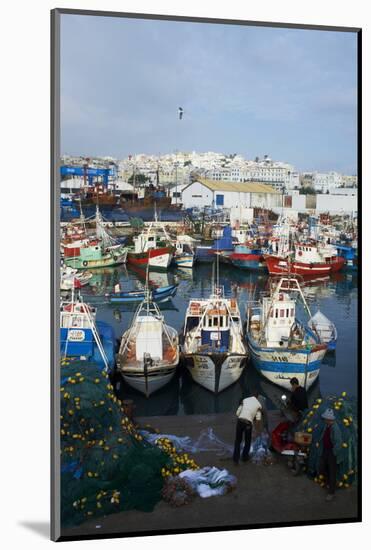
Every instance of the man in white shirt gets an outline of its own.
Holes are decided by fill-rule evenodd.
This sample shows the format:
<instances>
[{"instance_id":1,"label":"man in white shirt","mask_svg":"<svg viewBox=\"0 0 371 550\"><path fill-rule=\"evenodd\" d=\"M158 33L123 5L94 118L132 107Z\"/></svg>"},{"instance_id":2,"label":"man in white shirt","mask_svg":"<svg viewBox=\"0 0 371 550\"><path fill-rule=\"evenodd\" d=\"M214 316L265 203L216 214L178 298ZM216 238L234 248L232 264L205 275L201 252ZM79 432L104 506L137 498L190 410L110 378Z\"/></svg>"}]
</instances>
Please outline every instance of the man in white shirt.
<instances>
[{"instance_id":1,"label":"man in white shirt","mask_svg":"<svg viewBox=\"0 0 371 550\"><path fill-rule=\"evenodd\" d=\"M249 459L249 455L251 443L252 429L255 421L261 421L262 417L262 405L257 398L259 392L254 392L254 394L250 397L243 399L236 412L237 420L235 441L233 459L235 465L238 465L241 451L240 451L243 435L245 438L245 442L242 454L242 461L245 462Z\"/></svg>"}]
</instances>

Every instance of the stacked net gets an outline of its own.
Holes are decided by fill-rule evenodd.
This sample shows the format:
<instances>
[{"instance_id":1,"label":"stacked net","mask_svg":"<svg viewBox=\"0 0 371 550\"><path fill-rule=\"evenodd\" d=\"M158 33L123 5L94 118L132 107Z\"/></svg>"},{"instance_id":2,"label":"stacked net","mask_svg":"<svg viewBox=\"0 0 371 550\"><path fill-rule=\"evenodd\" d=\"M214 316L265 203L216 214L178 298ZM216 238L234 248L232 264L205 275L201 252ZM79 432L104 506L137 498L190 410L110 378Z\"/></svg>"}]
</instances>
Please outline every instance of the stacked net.
<instances>
[{"instance_id":1,"label":"stacked net","mask_svg":"<svg viewBox=\"0 0 371 550\"><path fill-rule=\"evenodd\" d=\"M198 467L188 455L178 453L171 443L165 440L160 440L154 445L144 440L137 428L124 413L120 402L114 394L108 375L103 372L94 364L75 360L64 360L61 366L61 415L60 419L61 437L61 518L63 527L77 525L90 518L131 509L150 511L160 499L165 477L192 467Z\"/></svg>"},{"instance_id":2,"label":"stacked net","mask_svg":"<svg viewBox=\"0 0 371 550\"><path fill-rule=\"evenodd\" d=\"M307 466L308 472L315 480L323 486L325 485L325 480L322 475L319 475L321 454L322 454L322 437L326 425L322 415L327 409L332 409L335 416L335 425L333 431L335 441L333 451L336 456L337 462L337 486L341 488L347 488L357 481L357 434L358 430L357 419L357 405L355 400L347 398L345 391L339 397L335 396L331 396L323 399L317 399L313 405L306 413L301 423L298 427L298 431L305 431L312 434L312 442L309 453Z\"/></svg>"}]
</instances>

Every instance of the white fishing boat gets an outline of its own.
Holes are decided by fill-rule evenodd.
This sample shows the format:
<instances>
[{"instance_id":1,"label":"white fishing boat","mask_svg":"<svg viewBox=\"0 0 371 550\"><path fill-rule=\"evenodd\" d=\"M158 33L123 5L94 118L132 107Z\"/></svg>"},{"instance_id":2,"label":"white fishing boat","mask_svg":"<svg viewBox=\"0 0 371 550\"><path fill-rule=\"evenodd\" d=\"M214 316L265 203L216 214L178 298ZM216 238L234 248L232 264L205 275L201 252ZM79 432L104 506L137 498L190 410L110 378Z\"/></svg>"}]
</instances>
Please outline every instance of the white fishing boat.
<instances>
[{"instance_id":1,"label":"white fishing boat","mask_svg":"<svg viewBox=\"0 0 371 550\"><path fill-rule=\"evenodd\" d=\"M164 318L156 304L152 301L148 289L146 289L146 297L137 309L130 327L123 335L117 357L117 368L127 383L135 389L148 396L161 388L173 378L179 361L179 349L178 334L176 330L165 323Z\"/></svg>"},{"instance_id":2,"label":"white fishing boat","mask_svg":"<svg viewBox=\"0 0 371 550\"><path fill-rule=\"evenodd\" d=\"M308 324L309 328L317 333L320 339L323 343L327 344L328 351L335 351L336 347L337 337L337 330L335 324L330 320L321 312L319 310L309 319Z\"/></svg>"},{"instance_id":3,"label":"white fishing boat","mask_svg":"<svg viewBox=\"0 0 371 550\"><path fill-rule=\"evenodd\" d=\"M271 280L269 292L262 295L260 303L249 302L247 308L247 332L246 337L254 366L262 375L272 382L286 389L290 389L290 379L296 377L301 385L308 389L318 377L321 364L327 350L327 344L323 343L317 333L313 331L296 317L296 300L301 299L305 311L310 318L311 314L300 285L299 281L296 277L288 275Z\"/></svg>"},{"instance_id":4,"label":"white fishing boat","mask_svg":"<svg viewBox=\"0 0 371 550\"><path fill-rule=\"evenodd\" d=\"M89 284L90 281L93 275L92 273L88 271L82 272L67 266L65 266L60 268L60 290L64 291L68 291L73 289L73 288L77 289Z\"/></svg>"},{"instance_id":5,"label":"white fishing boat","mask_svg":"<svg viewBox=\"0 0 371 550\"><path fill-rule=\"evenodd\" d=\"M177 240L175 244L175 251L173 261L177 267L183 268L187 268L191 269L193 268L195 255L193 248L188 244L184 242Z\"/></svg>"},{"instance_id":6,"label":"white fishing boat","mask_svg":"<svg viewBox=\"0 0 371 550\"><path fill-rule=\"evenodd\" d=\"M234 298L226 298L222 287L215 285L213 291L209 299L191 299L186 312L183 337L182 358L194 381L214 393L219 393L239 379L247 362L247 348L244 342L240 312L237 302Z\"/></svg>"}]
</instances>

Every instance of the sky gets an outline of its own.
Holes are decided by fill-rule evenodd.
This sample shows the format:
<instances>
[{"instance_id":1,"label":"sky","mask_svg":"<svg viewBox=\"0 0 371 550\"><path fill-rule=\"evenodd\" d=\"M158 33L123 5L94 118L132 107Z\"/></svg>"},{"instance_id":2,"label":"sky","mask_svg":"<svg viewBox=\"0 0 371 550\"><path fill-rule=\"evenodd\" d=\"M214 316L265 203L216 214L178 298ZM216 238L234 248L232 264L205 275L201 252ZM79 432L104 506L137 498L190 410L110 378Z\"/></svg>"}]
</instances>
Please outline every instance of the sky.
<instances>
[{"instance_id":1,"label":"sky","mask_svg":"<svg viewBox=\"0 0 371 550\"><path fill-rule=\"evenodd\" d=\"M181 151L236 153L250 159L267 154L273 159L291 163L299 170L338 171L347 174L357 174L357 39L355 33L166 21L145 20L77 15L61 15L61 153L89 156L111 156L121 159L131 154L143 153L156 155ZM184 109L183 120L178 119L178 106Z\"/></svg>"}]
</instances>

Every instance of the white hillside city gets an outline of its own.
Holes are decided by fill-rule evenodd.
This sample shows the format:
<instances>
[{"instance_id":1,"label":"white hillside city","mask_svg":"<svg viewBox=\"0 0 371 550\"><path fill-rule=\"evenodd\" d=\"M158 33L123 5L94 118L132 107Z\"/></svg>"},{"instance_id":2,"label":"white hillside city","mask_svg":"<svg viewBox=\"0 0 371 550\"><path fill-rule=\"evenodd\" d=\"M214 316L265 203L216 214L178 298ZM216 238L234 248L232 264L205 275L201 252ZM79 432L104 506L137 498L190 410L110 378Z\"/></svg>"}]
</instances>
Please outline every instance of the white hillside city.
<instances>
[{"instance_id":1,"label":"white hillside city","mask_svg":"<svg viewBox=\"0 0 371 550\"><path fill-rule=\"evenodd\" d=\"M129 155L122 160L111 157L87 157L64 155L61 160L62 164L86 166L94 168L111 167L114 174L111 183L117 193L134 189L139 190L149 185L157 186L161 185L172 198L172 203L182 204L185 209L192 208L239 209L240 213L237 217L242 220L241 209L250 209L257 207L273 210L284 209L295 218L296 212L324 212L357 215L357 176L332 171L326 172L299 172L293 165L286 162L274 160L267 155L249 160L238 154L226 154L214 152L186 152L176 151L171 153L158 155L139 154ZM83 186L84 182L82 176L72 176L61 181L61 192L66 193L75 191Z\"/></svg>"}]
</instances>

